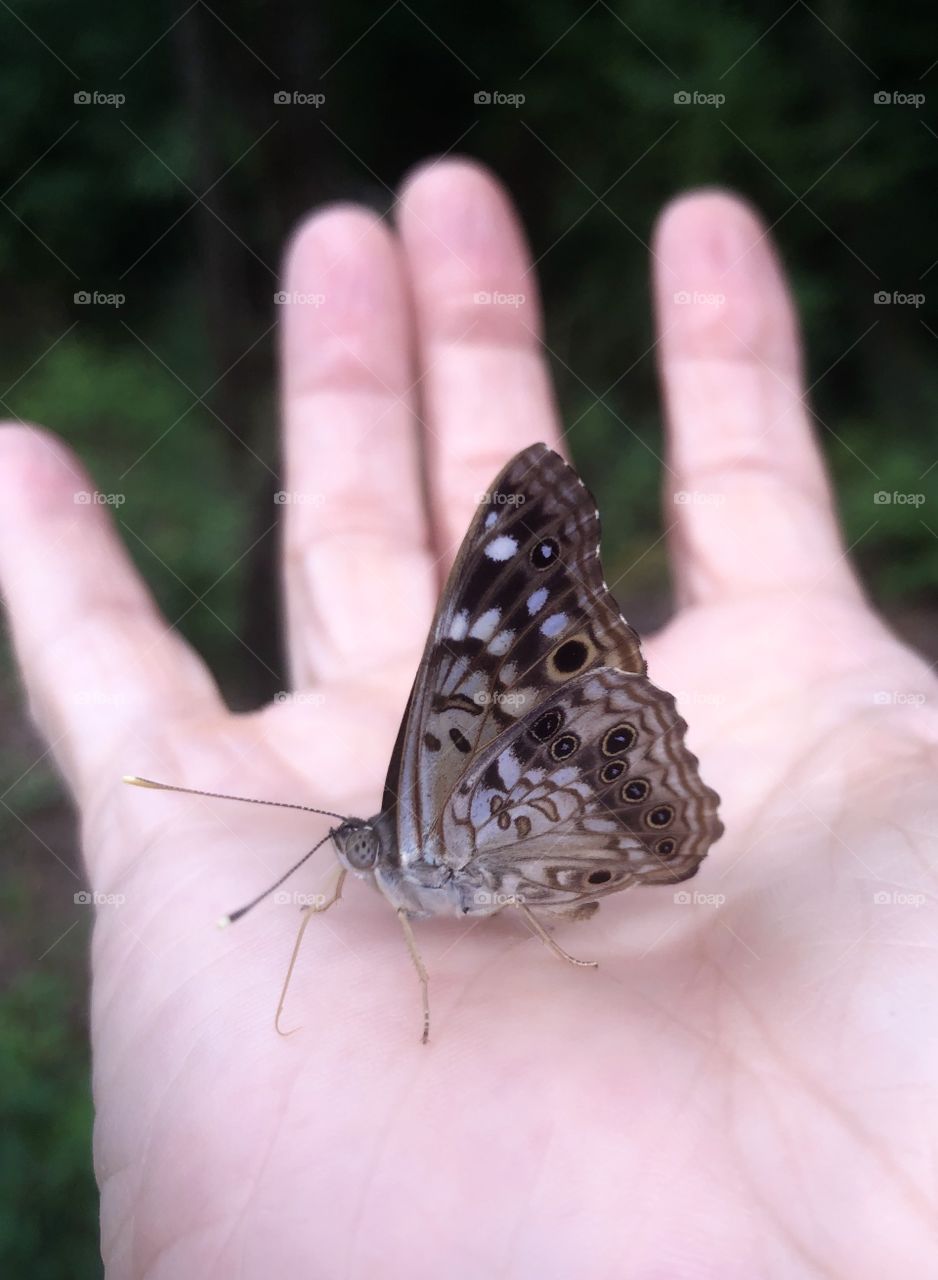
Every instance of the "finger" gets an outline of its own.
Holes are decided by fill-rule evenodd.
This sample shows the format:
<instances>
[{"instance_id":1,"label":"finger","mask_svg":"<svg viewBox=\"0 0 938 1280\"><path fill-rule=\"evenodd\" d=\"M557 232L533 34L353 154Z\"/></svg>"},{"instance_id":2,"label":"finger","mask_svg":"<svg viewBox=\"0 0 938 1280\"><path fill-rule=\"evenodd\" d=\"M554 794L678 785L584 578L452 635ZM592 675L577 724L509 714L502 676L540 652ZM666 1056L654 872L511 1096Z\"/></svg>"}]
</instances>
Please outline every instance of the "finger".
<instances>
[{"instance_id":1,"label":"finger","mask_svg":"<svg viewBox=\"0 0 938 1280\"><path fill-rule=\"evenodd\" d=\"M682 601L706 602L777 587L857 590L840 539L831 493L803 394L797 328L792 302L765 228L745 204L726 193L701 193L679 199L664 212L655 236L655 289L660 337L659 358L669 431L667 518L673 525L675 575Z\"/></svg>"},{"instance_id":2,"label":"finger","mask_svg":"<svg viewBox=\"0 0 938 1280\"><path fill-rule=\"evenodd\" d=\"M540 318L535 279L519 223L500 185L480 166L464 161L444 161L422 168L407 182L401 200L400 226L415 297L426 436L435 520L448 561L457 547L480 497L507 459L523 447L541 440L557 448L560 434L540 337Z\"/></svg>"},{"instance_id":3,"label":"finger","mask_svg":"<svg viewBox=\"0 0 938 1280\"><path fill-rule=\"evenodd\" d=\"M399 252L388 230L370 213L349 207L320 212L300 229L290 249L285 274L286 296L310 299L284 307L282 344L286 471L285 498L285 571L290 655L296 683L381 676L389 665L413 669L426 633L433 602L434 580L426 531L414 421L408 307Z\"/></svg>"},{"instance_id":4,"label":"finger","mask_svg":"<svg viewBox=\"0 0 938 1280\"><path fill-rule=\"evenodd\" d=\"M95 488L74 456L55 437L37 429L6 425L0 427L0 580L17 658L33 713L76 795L83 799L94 785L114 782L132 763L116 759L117 748L137 730L151 731L174 716L222 710L218 694L203 664L174 631L168 629L115 533L104 507L94 501Z\"/></svg>"}]
</instances>

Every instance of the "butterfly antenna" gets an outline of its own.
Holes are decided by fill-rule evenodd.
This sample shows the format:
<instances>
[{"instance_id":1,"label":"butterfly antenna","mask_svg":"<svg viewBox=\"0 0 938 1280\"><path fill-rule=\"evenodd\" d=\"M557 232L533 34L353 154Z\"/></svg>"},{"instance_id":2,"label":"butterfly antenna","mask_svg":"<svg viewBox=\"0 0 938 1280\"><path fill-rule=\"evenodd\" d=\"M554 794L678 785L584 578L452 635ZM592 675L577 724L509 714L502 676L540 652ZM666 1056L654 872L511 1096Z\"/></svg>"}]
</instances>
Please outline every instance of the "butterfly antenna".
<instances>
[{"instance_id":1,"label":"butterfly antenna","mask_svg":"<svg viewBox=\"0 0 938 1280\"><path fill-rule=\"evenodd\" d=\"M241 908L219 919L218 926L225 927L237 921L255 906L267 897L278 888L301 866L331 837L328 832L314 847L307 852L291 867L270 886Z\"/></svg>"},{"instance_id":2,"label":"butterfly antenna","mask_svg":"<svg viewBox=\"0 0 938 1280\"><path fill-rule=\"evenodd\" d=\"M319 814L346 821L346 816L334 812L299 804L246 797L202 790L167 784L133 775L124 775L122 781L127 784L140 787L200 796L223 799L255 804L286 808Z\"/></svg>"}]
</instances>

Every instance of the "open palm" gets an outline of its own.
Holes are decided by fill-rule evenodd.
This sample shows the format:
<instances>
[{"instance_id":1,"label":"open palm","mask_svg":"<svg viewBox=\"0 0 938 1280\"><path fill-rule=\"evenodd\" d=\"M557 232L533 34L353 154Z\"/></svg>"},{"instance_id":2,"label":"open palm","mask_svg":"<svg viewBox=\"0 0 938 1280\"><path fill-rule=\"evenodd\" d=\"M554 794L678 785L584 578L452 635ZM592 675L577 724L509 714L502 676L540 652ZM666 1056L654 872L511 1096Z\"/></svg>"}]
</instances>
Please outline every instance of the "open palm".
<instances>
[{"instance_id":1,"label":"open palm","mask_svg":"<svg viewBox=\"0 0 938 1280\"><path fill-rule=\"evenodd\" d=\"M431 975L434 1040L421 1047L418 989L393 911L358 883L308 930L286 1009L290 1038L276 1036L271 1021L298 919L296 905L270 902L224 933L212 921L259 891L326 830L325 818L121 788L122 772L366 815L377 810L385 768L441 580L478 497L510 454L534 440L559 440L522 238L503 194L477 166L445 161L418 172L401 195L397 234L360 208L327 209L302 229L289 254L284 332L285 568L293 694L256 714L230 716L202 665L159 618L99 507L72 500L88 484L63 446L42 432L11 427L1 436L0 568L15 639L34 709L82 806L84 843L99 906L93 952L94 1078L104 1254L112 1280L253 1277L648 1278L934 1277L938 1266L935 962L935 678L871 613L845 560L802 393L792 306L760 225L741 203L720 193L685 197L664 214L653 250L669 435L665 510L681 611L645 648L652 680L676 692L704 778L721 792L726 833L692 882L611 896L593 924L560 926L557 937L575 954L601 962L597 972L563 966L509 913L489 921L418 923L418 938ZM325 848L291 882L297 894L327 893L334 861Z\"/></svg>"}]
</instances>

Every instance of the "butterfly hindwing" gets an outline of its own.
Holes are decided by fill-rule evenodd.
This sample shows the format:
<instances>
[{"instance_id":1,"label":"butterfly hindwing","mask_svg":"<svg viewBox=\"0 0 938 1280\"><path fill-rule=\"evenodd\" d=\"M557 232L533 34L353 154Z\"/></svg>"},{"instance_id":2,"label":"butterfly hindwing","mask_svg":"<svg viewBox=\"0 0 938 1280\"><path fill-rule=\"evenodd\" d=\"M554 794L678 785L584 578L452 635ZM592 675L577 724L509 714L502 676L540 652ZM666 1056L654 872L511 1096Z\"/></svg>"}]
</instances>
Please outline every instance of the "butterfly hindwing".
<instances>
[{"instance_id":1,"label":"butterfly hindwing","mask_svg":"<svg viewBox=\"0 0 938 1280\"><path fill-rule=\"evenodd\" d=\"M683 743L686 725L677 712L673 698L637 674L603 667L573 679L478 759L462 778L443 817L446 844L470 850L463 867L468 874L529 905L555 907L587 902L633 883L676 883L694 874L711 843L723 832L717 814L718 796L700 781L696 760Z\"/></svg>"}]
</instances>

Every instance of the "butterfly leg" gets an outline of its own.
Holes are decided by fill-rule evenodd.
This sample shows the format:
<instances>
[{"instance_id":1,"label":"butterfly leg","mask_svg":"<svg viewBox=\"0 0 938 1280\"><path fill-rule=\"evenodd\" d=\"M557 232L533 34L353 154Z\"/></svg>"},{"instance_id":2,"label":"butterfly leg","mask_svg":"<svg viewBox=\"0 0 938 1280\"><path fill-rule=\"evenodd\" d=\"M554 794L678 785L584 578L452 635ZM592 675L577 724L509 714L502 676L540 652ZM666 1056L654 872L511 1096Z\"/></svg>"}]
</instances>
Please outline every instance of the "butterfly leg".
<instances>
[{"instance_id":1,"label":"butterfly leg","mask_svg":"<svg viewBox=\"0 0 938 1280\"><path fill-rule=\"evenodd\" d=\"M405 909L398 909L397 913L401 924L409 951L421 985L423 1014L423 1024L422 1043L428 1044L430 1024L429 999L428 989L429 977L418 951L410 920Z\"/></svg>"},{"instance_id":2,"label":"butterfly leg","mask_svg":"<svg viewBox=\"0 0 938 1280\"><path fill-rule=\"evenodd\" d=\"M518 907L535 933L557 956L571 964L580 967L598 967L598 962L581 960L573 957L562 948L551 936L538 920L531 910L526 905L519 903Z\"/></svg>"},{"instance_id":3,"label":"butterfly leg","mask_svg":"<svg viewBox=\"0 0 938 1280\"><path fill-rule=\"evenodd\" d=\"M294 1031L284 1032L280 1026L280 1020L290 982L306 927L314 914L323 913L340 900L347 871L343 868L339 873L332 896L323 903L304 907L304 915L297 936L282 989L275 1017L275 1028L280 1035L288 1036Z\"/></svg>"}]
</instances>

